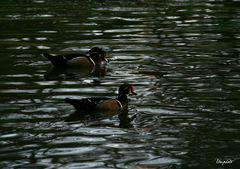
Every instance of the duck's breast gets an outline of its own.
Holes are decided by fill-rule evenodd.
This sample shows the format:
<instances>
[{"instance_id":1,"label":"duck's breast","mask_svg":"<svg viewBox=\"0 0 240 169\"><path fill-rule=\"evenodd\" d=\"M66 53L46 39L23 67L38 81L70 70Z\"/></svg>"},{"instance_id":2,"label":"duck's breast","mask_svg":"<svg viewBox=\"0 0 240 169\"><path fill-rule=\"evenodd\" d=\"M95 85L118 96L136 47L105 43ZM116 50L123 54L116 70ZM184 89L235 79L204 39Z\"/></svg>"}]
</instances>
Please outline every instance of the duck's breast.
<instances>
[{"instance_id":1,"label":"duck's breast","mask_svg":"<svg viewBox=\"0 0 240 169\"><path fill-rule=\"evenodd\" d=\"M107 100L100 103L97 107L98 110L103 111L112 111L117 110L115 111L120 110L120 106L119 105L115 99L109 99L111 100Z\"/></svg>"}]
</instances>

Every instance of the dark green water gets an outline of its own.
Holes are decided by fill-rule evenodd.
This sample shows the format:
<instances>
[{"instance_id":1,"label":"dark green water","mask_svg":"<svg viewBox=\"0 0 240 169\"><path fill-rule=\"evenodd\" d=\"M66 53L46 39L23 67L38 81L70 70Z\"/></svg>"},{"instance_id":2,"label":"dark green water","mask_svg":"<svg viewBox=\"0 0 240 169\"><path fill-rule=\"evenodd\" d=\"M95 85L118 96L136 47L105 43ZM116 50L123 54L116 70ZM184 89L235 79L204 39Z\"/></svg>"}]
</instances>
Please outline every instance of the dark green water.
<instances>
[{"instance_id":1,"label":"dark green water","mask_svg":"<svg viewBox=\"0 0 240 169\"><path fill-rule=\"evenodd\" d=\"M19 1L5 0L0 2L0 132L0 168L131 168L135 169L148 168L237 168L240 164L240 65L239 53L240 49L240 9L238 0L205 0L201 1L179 0L160 1L156 0L109 1L85 0L80 1L72 0L61 0L57 1L43 0L25 0ZM120 120L117 115L108 117L100 117L92 119L83 119L71 122L64 121L74 112L73 107L63 102L65 97L79 98L97 96L108 96L115 97L119 85L125 82L132 83L138 95L130 98L129 115L138 114L129 128L119 127ZM94 74L85 74L76 70L61 72L52 72L49 62L40 54L44 52L61 53L82 53L94 46L98 46L107 50L110 62L105 69ZM232 161L223 165L219 161Z\"/></svg>"}]
</instances>

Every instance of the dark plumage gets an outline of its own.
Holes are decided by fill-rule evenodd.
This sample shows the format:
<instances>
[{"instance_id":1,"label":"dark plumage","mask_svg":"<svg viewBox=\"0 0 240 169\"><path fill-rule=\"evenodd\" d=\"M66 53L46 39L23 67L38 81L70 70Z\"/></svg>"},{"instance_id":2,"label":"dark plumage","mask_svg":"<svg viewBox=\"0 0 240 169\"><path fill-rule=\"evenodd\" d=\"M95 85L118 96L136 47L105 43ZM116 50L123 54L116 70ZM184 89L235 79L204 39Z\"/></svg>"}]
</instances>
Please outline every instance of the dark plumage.
<instances>
[{"instance_id":1,"label":"dark plumage","mask_svg":"<svg viewBox=\"0 0 240 169\"><path fill-rule=\"evenodd\" d=\"M103 97L98 97L79 99L73 99L67 98L66 97L65 102L71 104L75 108L77 112L82 112L84 113L102 111L117 111L122 109L127 108L128 104L128 100L127 96L132 94L135 95L137 94L135 93L132 85L128 84L124 84L119 87L118 96L116 99L114 99Z\"/></svg>"}]
</instances>

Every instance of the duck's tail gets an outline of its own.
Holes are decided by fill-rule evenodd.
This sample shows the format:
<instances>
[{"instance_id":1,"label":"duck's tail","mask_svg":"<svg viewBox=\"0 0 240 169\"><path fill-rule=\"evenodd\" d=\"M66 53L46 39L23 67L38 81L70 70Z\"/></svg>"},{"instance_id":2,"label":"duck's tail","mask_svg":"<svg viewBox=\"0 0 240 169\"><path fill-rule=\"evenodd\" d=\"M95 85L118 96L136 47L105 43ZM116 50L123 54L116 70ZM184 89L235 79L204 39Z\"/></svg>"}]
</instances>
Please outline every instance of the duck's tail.
<instances>
[{"instance_id":1,"label":"duck's tail","mask_svg":"<svg viewBox=\"0 0 240 169\"><path fill-rule=\"evenodd\" d=\"M67 60L64 56L60 55L57 55L55 56L48 53L43 53L43 56L47 58L53 65L57 67L62 66L66 66Z\"/></svg>"},{"instance_id":2,"label":"duck's tail","mask_svg":"<svg viewBox=\"0 0 240 169\"><path fill-rule=\"evenodd\" d=\"M64 99L65 103L67 103L71 104L73 100L74 99L66 98L65 97L65 101Z\"/></svg>"}]
</instances>

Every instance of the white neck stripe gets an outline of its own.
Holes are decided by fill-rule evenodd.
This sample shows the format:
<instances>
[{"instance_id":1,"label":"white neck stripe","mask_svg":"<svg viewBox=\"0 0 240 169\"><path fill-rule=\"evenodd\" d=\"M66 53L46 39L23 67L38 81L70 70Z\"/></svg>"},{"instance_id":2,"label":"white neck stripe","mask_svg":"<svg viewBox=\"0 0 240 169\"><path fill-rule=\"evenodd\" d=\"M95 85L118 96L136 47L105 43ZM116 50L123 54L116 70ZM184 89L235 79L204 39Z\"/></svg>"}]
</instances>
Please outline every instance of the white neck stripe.
<instances>
[{"instance_id":1,"label":"white neck stripe","mask_svg":"<svg viewBox=\"0 0 240 169\"><path fill-rule=\"evenodd\" d=\"M92 63L95 68L96 63L95 65L95 63L91 57L89 57L90 62Z\"/></svg>"},{"instance_id":2,"label":"white neck stripe","mask_svg":"<svg viewBox=\"0 0 240 169\"><path fill-rule=\"evenodd\" d=\"M115 99L115 100L116 101L122 110L123 106L121 102L119 100Z\"/></svg>"}]
</instances>

